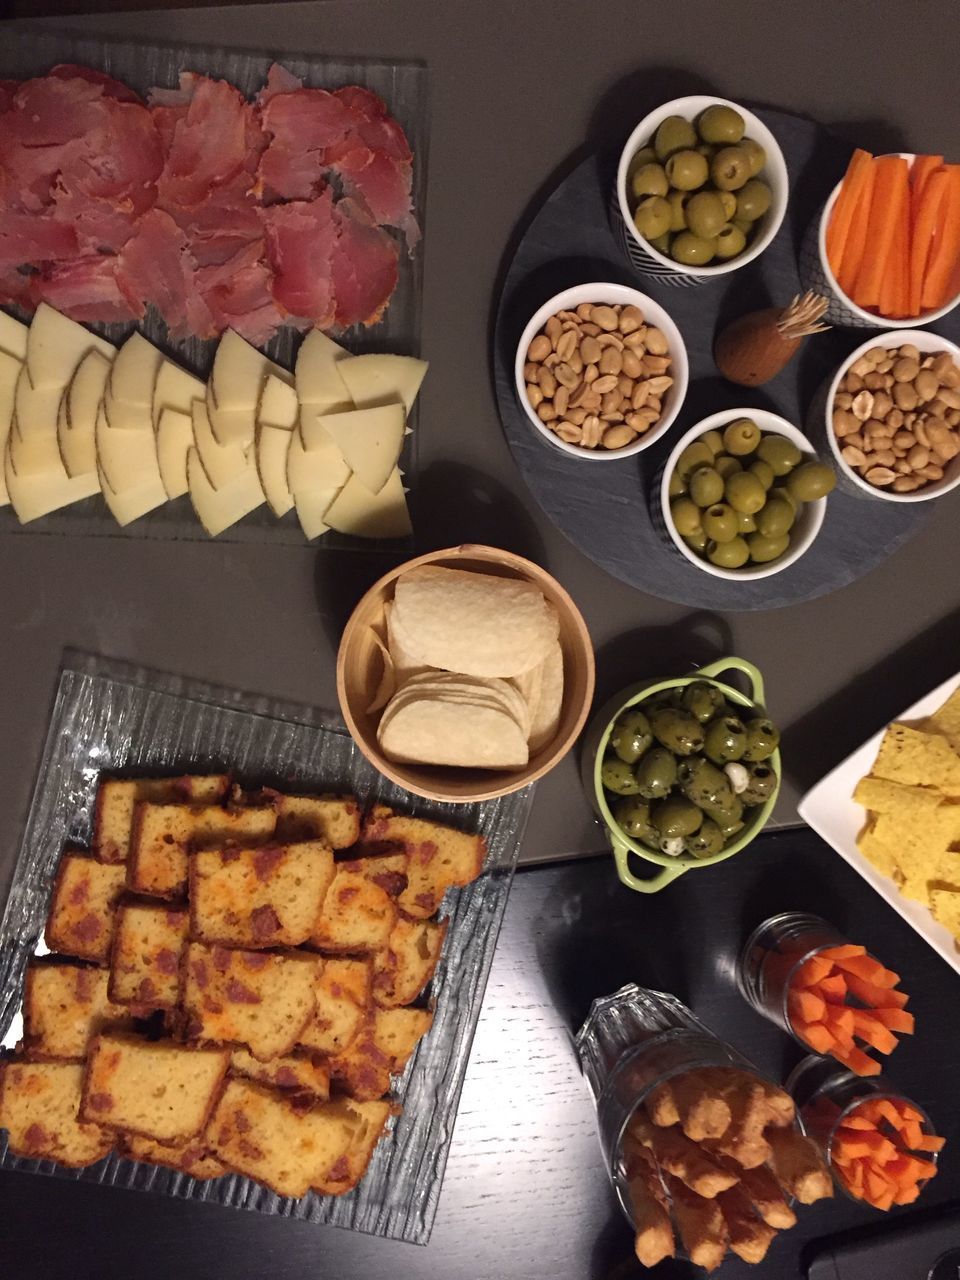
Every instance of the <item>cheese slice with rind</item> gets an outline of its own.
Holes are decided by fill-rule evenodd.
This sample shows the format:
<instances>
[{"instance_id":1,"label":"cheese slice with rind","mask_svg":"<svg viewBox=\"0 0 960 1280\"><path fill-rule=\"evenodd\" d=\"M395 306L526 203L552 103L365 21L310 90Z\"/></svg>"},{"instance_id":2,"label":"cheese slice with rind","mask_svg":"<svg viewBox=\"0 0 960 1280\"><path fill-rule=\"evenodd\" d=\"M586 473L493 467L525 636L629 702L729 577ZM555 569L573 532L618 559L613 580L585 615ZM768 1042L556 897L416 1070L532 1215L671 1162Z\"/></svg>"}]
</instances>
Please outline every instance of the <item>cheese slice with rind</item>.
<instances>
[{"instance_id":1,"label":"cheese slice with rind","mask_svg":"<svg viewBox=\"0 0 960 1280\"><path fill-rule=\"evenodd\" d=\"M378 494L371 493L356 476L352 475L324 516L329 527L342 533L360 537L389 539L406 537L413 533L400 473L396 467L390 478Z\"/></svg>"},{"instance_id":2,"label":"cheese slice with rind","mask_svg":"<svg viewBox=\"0 0 960 1280\"><path fill-rule=\"evenodd\" d=\"M45 303L41 303L36 310L27 335L26 362L31 383L37 390L57 386L63 388L68 384L76 367L87 351L94 348L110 360L116 355L116 347L92 333L76 322L67 318Z\"/></svg>"},{"instance_id":3,"label":"cheese slice with rind","mask_svg":"<svg viewBox=\"0 0 960 1280\"><path fill-rule=\"evenodd\" d=\"M0 454L5 453L13 419L16 387L22 365L21 361L7 352L0 350ZM9 500L4 479L0 468L0 507L7 505Z\"/></svg>"},{"instance_id":4,"label":"cheese slice with rind","mask_svg":"<svg viewBox=\"0 0 960 1280\"><path fill-rule=\"evenodd\" d=\"M256 463L260 480L268 505L278 518L283 516L294 507L294 499L287 482L287 459L293 432L261 421L257 429L256 448Z\"/></svg>"},{"instance_id":5,"label":"cheese slice with rind","mask_svg":"<svg viewBox=\"0 0 960 1280\"><path fill-rule=\"evenodd\" d=\"M206 393L206 385L203 381L166 358L160 366L154 388L152 408L154 427L158 428L163 409L173 409L190 416L194 399L204 400Z\"/></svg>"},{"instance_id":6,"label":"cheese slice with rind","mask_svg":"<svg viewBox=\"0 0 960 1280\"><path fill-rule=\"evenodd\" d=\"M172 500L188 493L187 464L187 454L194 441L192 417L189 413L169 406L161 410L156 432L156 444L158 464L162 482L168 498Z\"/></svg>"},{"instance_id":7,"label":"cheese slice with rind","mask_svg":"<svg viewBox=\"0 0 960 1280\"><path fill-rule=\"evenodd\" d=\"M96 422L110 372L110 362L99 351L91 350L80 361L61 404L64 411L58 423L59 450L69 476L94 474L97 468L96 445Z\"/></svg>"},{"instance_id":8,"label":"cheese slice with rind","mask_svg":"<svg viewBox=\"0 0 960 1280\"><path fill-rule=\"evenodd\" d=\"M113 361L109 381L110 398L122 405L137 408L149 413L152 408L157 377L164 358L161 352L139 332L135 332L122 344ZM108 417L112 426L125 426L126 422L116 421L108 412Z\"/></svg>"},{"instance_id":9,"label":"cheese slice with rind","mask_svg":"<svg viewBox=\"0 0 960 1280\"><path fill-rule=\"evenodd\" d=\"M241 443L245 445L253 443L263 384L269 374L284 382L292 385L292 375L267 357L233 330L228 329L222 337L215 356L209 386L208 403L209 415L214 436L220 444Z\"/></svg>"},{"instance_id":10,"label":"cheese slice with rind","mask_svg":"<svg viewBox=\"0 0 960 1280\"><path fill-rule=\"evenodd\" d=\"M110 427L102 405L97 420L95 433L98 469L113 492L119 494L131 489L139 489L151 481L154 492L157 486L163 487L157 458L155 434L151 426L135 430L124 430Z\"/></svg>"},{"instance_id":11,"label":"cheese slice with rind","mask_svg":"<svg viewBox=\"0 0 960 1280\"><path fill-rule=\"evenodd\" d=\"M64 390L63 385L53 384L38 388L31 382L27 364L21 366L15 389L15 406L14 413L16 433L22 437L35 433L56 434L59 406Z\"/></svg>"},{"instance_id":12,"label":"cheese slice with rind","mask_svg":"<svg viewBox=\"0 0 960 1280\"><path fill-rule=\"evenodd\" d=\"M144 406L117 399L113 396L108 383L103 400L103 407L108 424L113 430L134 432L153 428L153 419L152 406Z\"/></svg>"},{"instance_id":13,"label":"cheese slice with rind","mask_svg":"<svg viewBox=\"0 0 960 1280\"><path fill-rule=\"evenodd\" d=\"M0 310L0 352L14 358L22 363L26 361L28 326L7 313Z\"/></svg>"},{"instance_id":14,"label":"cheese slice with rind","mask_svg":"<svg viewBox=\"0 0 960 1280\"><path fill-rule=\"evenodd\" d=\"M25 435L20 435L15 431L11 432L8 442L10 456L14 472L21 477L30 477L50 474L67 476L60 452L56 427L53 432L45 431L33 431Z\"/></svg>"},{"instance_id":15,"label":"cheese slice with rind","mask_svg":"<svg viewBox=\"0 0 960 1280\"><path fill-rule=\"evenodd\" d=\"M290 431L298 425L299 405L296 389L272 373L265 378L257 412L258 423Z\"/></svg>"},{"instance_id":16,"label":"cheese slice with rind","mask_svg":"<svg viewBox=\"0 0 960 1280\"><path fill-rule=\"evenodd\" d=\"M414 357L386 354L365 354L344 358L337 363L337 370L357 408L362 408L393 403L402 403L408 417L428 367L427 363Z\"/></svg>"},{"instance_id":17,"label":"cheese slice with rind","mask_svg":"<svg viewBox=\"0 0 960 1280\"><path fill-rule=\"evenodd\" d=\"M98 476L80 476L72 480L61 467L59 474L51 472L42 475L18 477L13 470L8 445L4 459L4 477L11 504L20 522L27 523L100 492Z\"/></svg>"},{"instance_id":18,"label":"cheese slice with rind","mask_svg":"<svg viewBox=\"0 0 960 1280\"><path fill-rule=\"evenodd\" d=\"M325 413L344 411L355 407L348 391L337 369L338 362L347 357L349 353L318 329L313 329L305 337L298 352L295 368L295 382L298 399L302 405L310 405Z\"/></svg>"},{"instance_id":19,"label":"cheese slice with rind","mask_svg":"<svg viewBox=\"0 0 960 1280\"><path fill-rule=\"evenodd\" d=\"M252 463L222 488L216 489L211 485L196 448L192 447L188 453L187 468L190 498L197 516L209 536L216 536L236 523L263 503L265 499L256 468Z\"/></svg>"},{"instance_id":20,"label":"cheese slice with rind","mask_svg":"<svg viewBox=\"0 0 960 1280\"><path fill-rule=\"evenodd\" d=\"M100 469L99 480L105 502L118 524L123 527L167 502L167 493L158 475L148 475L120 492L113 490L104 472Z\"/></svg>"},{"instance_id":21,"label":"cheese slice with rind","mask_svg":"<svg viewBox=\"0 0 960 1280\"><path fill-rule=\"evenodd\" d=\"M297 516L305 536L309 540L319 537L329 531L330 527L326 520L327 513L340 491L339 487L313 490L302 490L296 495L295 502Z\"/></svg>"},{"instance_id":22,"label":"cheese slice with rind","mask_svg":"<svg viewBox=\"0 0 960 1280\"><path fill-rule=\"evenodd\" d=\"M244 448L239 442L221 445L214 436L206 402L195 400L192 405L192 419L194 442L201 463L212 487L219 489L229 484L244 472L248 464Z\"/></svg>"},{"instance_id":23,"label":"cheese slice with rind","mask_svg":"<svg viewBox=\"0 0 960 1280\"><path fill-rule=\"evenodd\" d=\"M287 463L287 475L288 485L295 498L302 492L309 493L341 488L349 479L350 471L338 447L317 419L308 429L306 422L291 435ZM309 448L304 437L308 430L310 435Z\"/></svg>"},{"instance_id":24,"label":"cheese slice with rind","mask_svg":"<svg viewBox=\"0 0 960 1280\"><path fill-rule=\"evenodd\" d=\"M397 403L323 416L318 422L334 441L350 469L371 493L379 493L388 480L398 461L404 438L405 418L403 406ZM310 428L305 425L303 435L306 448L310 448Z\"/></svg>"}]
</instances>

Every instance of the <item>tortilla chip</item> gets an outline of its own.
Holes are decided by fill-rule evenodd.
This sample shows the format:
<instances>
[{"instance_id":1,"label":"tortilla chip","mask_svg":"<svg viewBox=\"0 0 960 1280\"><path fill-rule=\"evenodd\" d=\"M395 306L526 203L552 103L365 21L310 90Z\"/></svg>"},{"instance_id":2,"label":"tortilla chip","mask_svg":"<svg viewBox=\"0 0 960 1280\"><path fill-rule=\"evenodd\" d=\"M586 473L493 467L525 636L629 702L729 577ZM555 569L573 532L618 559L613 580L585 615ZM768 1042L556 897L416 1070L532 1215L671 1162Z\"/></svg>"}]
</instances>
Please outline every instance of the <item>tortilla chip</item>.
<instances>
[{"instance_id":1,"label":"tortilla chip","mask_svg":"<svg viewBox=\"0 0 960 1280\"><path fill-rule=\"evenodd\" d=\"M960 757L952 749L946 738L901 724L894 724L886 731L872 771L874 776L910 786L937 787L949 796L960 797Z\"/></svg>"},{"instance_id":2,"label":"tortilla chip","mask_svg":"<svg viewBox=\"0 0 960 1280\"><path fill-rule=\"evenodd\" d=\"M960 753L960 685L943 704L925 723L924 728L929 732L936 732L947 738L953 750Z\"/></svg>"},{"instance_id":3,"label":"tortilla chip","mask_svg":"<svg viewBox=\"0 0 960 1280\"><path fill-rule=\"evenodd\" d=\"M866 859L880 872L898 883L902 883L903 877L896 859L895 852L886 844L877 840L875 831L871 825L861 833L857 840L857 847Z\"/></svg>"},{"instance_id":4,"label":"tortilla chip","mask_svg":"<svg viewBox=\"0 0 960 1280\"><path fill-rule=\"evenodd\" d=\"M869 810L878 813L897 813L903 815L921 813L937 808L944 800L943 793L931 787L909 786L871 775L860 780L852 798Z\"/></svg>"},{"instance_id":5,"label":"tortilla chip","mask_svg":"<svg viewBox=\"0 0 960 1280\"><path fill-rule=\"evenodd\" d=\"M960 891L947 888L933 888L930 894L930 906L935 918L951 932L955 938L960 938Z\"/></svg>"}]
</instances>

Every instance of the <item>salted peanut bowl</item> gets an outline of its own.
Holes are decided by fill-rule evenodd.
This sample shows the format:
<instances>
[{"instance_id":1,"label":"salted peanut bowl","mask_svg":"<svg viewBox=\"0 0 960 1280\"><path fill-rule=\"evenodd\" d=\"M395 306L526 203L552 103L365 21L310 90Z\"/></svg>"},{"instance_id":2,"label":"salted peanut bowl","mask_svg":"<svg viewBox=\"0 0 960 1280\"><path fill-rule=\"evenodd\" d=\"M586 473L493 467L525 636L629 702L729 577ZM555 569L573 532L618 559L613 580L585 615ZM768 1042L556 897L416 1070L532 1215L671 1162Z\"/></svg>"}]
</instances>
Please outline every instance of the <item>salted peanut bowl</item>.
<instances>
[{"instance_id":1,"label":"salted peanut bowl","mask_svg":"<svg viewBox=\"0 0 960 1280\"><path fill-rule=\"evenodd\" d=\"M382 577L362 597L345 626L337 657L337 692L345 723L362 753L387 778L417 795L450 803L472 803L510 794L531 784L554 768L573 746L585 722L593 698L595 675L593 648L585 622L571 597L550 574L534 563L508 551L484 545L466 544L413 558ZM383 627L386 609L394 599L398 578L425 565L530 582L556 611L559 622L559 645L562 657L562 697L553 735L531 752L526 765L512 769L473 768L397 762L385 754L378 739L379 712L371 710L384 672L383 652L377 638Z\"/></svg>"},{"instance_id":2,"label":"salted peanut bowl","mask_svg":"<svg viewBox=\"0 0 960 1280\"><path fill-rule=\"evenodd\" d=\"M521 336L515 356L515 388L519 404L533 428L547 445L583 462L615 462L644 451L669 430L681 408L687 392L689 371L687 352L680 331L666 310L652 298L625 285L596 281L571 287L547 300L531 317ZM587 307L598 311L602 325L585 316ZM586 391L586 409L578 407Z\"/></svg>"}]
</instances>

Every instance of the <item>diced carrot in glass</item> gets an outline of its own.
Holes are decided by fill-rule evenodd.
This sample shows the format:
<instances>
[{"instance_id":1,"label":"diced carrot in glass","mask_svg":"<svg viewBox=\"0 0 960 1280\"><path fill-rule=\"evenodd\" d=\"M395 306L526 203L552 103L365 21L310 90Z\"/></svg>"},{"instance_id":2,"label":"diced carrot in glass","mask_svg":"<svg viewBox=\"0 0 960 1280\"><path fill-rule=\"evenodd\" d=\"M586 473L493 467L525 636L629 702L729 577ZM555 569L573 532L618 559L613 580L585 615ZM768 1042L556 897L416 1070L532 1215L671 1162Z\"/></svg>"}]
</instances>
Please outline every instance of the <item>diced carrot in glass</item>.
<instances>
[{"instance_id":1,"label":"diced carrot in glass","mask_svg":"<svg viewBox=\"0 0 960 1280\"><path fill-rule=\"evenodd\" d=\"M922 1188L916 1184L910 1184L900 1189L894 1198L894 1203L899 1206L913 1204L920 1195Z\"/></svg>"},{"instance_id":2,"label":"diced carrot in glass","mask_svg":"<svg viewBox=\"0 0 960 1280\"><path fill-rule=\"evenodd\" d=\"M891 1031L903 1034L912 1034L915 1026L914 1015L902 1009L880 1008L874 1008L872 1012L874 1017Z\"/></svg>"},{"instance_id":3,"label":"diced carrot in glass","mask_svg":"<svg viewBox=\"0 0 960 1280\"><path fill-rule=\"evenodd\" d=\"M828 977L821 979L816 988L818 993L826 1000L835 1003L843 1003L847 994L847 985L843 974L836 973Z\"/></svg>"},{"instance_id":4,"label":"diced carrot in glass","mask_svg":"<svg viewBox=\"0 0 960 1280\"><path fill-rule=\"evenodd\" d=\"M788 996L788 1005L791 1017L799 1018L802 1022L811 1023L823 1021L826 1009L826 1002L811 990L792 990Z\"/></svg>"},{"instance_id":5,"label":"diced carrot in glass","mask_svg":"<svg viewBox=\"0 0 960 1280\"><path fill-rule=\"evenodd\" d=\"M815 1023L797 1027L797 1034L818 1053L825 1055L831 1053L835 1046L835 1037L828 1027L821 1023Z\"/></svg>"},{"instance_id":6,"label":"diced carrot in glass","mask_svg":"<svg viewBox=\"0 0 960 1280\"><path fill-rule=\"evenodd\" d=\"M897 1046L898 1040L891 1032L874 1018L871 1012L864 1010L854 1010L854 1035L876 1050L885 1054L891 1053Z\"/></svg>"},{"instance_id":7,"label":"diced carrot in glass","mask_svg":"<svg viewBox=\"0 0 960 1280\"><path fill-rule=\"evenodd\" d=\"M819 957L828 958L835 962L866 955L866 948L860 945L850 944L844 944L822 949L818 954Z\"/></svg>"},{"instance_id":8,"label":"diced carrot in glass","mask_svg":"<svg viewBox=\"0 0 960 1280\"><path fill-rule=\"evenodd\" d=\"M919 1151L934 1153L939 1152L945 1146L946 1140L944 1137L931 1134L922 1134L920 1140L913 1144L913 1149Z\"/></svg>"},{"instance_id":9,"label":"diced carrot in glass","mask_svg":"<svg viewBox=\"0 0 960 1280\"><path fill-rule=\"evenodd\" d=\"M865 1188L871 1200L875 1202L882 1198L889 1193L893 1196L899 1188L879 1170L869 1169L866 1174L865 1181Z\"/></svg>"},{"instance_id":10,"label":"diced carrot in glass","mask_svg":"<svg viewBox=\"0 0 960 1280\"><path fill-rule=\"evenodd\" d=\"M794 982L795 986L809 987L814 985L830 975L834 967L832 960L825 958L822 953L811 957L798 968Z\"/></svg>"},{"instance_id":11,"label":"diced carrot in glass","mask_svg":"<svg viewBox=\"0 0 960 1280\"><path fill-rule=\"evenodd\" d=\"M882 987L865 980L853 973L847 973L847 983L850 993L867 1005L873 1008L904 1008L908 1001L908 996L904 993L891 988Z\"/></svg>"},{"instance_id":12,"label":"diced carrot in glass","mask_svg":"<svg viewBox=\"0 0 960 1280\"><path fill-rule=\"evenodd\" d=\"M880 1099L873 1102L873 1105L879 1117L886 1121L894 1130L898 1132L903 1122L902 1116L895 1103L888 1099Z\"/></svg>"},{"instance_id":13,"label":"diced carrot in glass","mask_svg":"<svg viewBox=\"0 0 960 1280\"><path fill-rule=\"evenodd\" d=\"M922 1121L923 1118L919 1110L905 1099L900 1098L896 1100L895 1105L899 1114L902 1118L911 1120Z\"/></svg>"},{"instance_id":14,"label":"diced carrot in glass","mask_svg":"<svg viewBox=\"0 0 960 1280\"><path fill-rule=\"evenodd\" d=\"M847 1006L826 1005L823 1020L836 1034L841 1034L846 1038L851 1038L856 1032L856 1018L859 1011Z\"/></svg>"},{"instance_id":15,"label":"diced carrot in glass","mask_svg":"<svg viewBox=\"0 0 960 1280\"><path fill-rule=\"evenodd\" d=\"M871 1199L872 1205L879 1210L886 1211L890 1209L894 1202L896 1193L892 1188L875 1198Z\"/></svg>"},{"instance_id":16,"label":"diced carrot in glass","mask_svg":"<svg viewBox=\"0 0 960 1280\"><path fill-rule=\"evenodd\" d=\"M846 1158L850 1160L870 1157L874 1151L871 1143L867 1140L868 1135L865 1131L845 1141L843 1147Z\"/></svg>"},{"instance_id":17,"label":"diced carrot in glass","mask_svg":"<svg viewBox=\"0 0 960 1280\"><path fill-rule=\"evenodd\" d=\"M843 1050L843 1057L838 1052L835 1056L857 1075L864 1076L871 1076L879 1074L881 1070L881 1064L858 1048Z\"/></svg>"},{"instance_id":18,"label":"diced carrot in glass","mask_svg":"<svg viewBox=\"0 0 960 1280\"><path fill-rule=\"evenodd\" d=\"M918 1145L923 1137L923 1133L921 1125L919 1121L910 1119L901 1121L900 1132L902 1139L906 1146L913 1150L918 1149Z\"/></svg>"},{"instance_id":19,"label":"diced carrot in glass","mask_svg":"<svg viewBox=\"0 0 960 1280\"><path fill-rule=\"evenodd\" d=\"M858 1132L876 1128L876 1123L867 1114L861 1114L859 1109L845 1117L839 1131L842 1133L847 1130Z\"/></svg>"}]
</instances>

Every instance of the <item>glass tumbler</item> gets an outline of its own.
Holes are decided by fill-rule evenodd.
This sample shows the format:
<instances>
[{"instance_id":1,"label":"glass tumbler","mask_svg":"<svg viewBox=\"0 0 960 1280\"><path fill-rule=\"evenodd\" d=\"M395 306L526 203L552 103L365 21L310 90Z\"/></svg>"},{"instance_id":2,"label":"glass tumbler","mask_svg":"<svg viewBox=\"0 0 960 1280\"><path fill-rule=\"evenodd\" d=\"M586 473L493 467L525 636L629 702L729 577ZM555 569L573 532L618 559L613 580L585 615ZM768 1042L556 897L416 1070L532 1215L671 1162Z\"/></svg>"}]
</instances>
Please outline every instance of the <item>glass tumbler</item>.
<instances>
[{"instance_id":1,"label":"glass tumbler","mask_svg":"<svg viewBox=\"0 0 960 1280\"><path fill-rule=\"evenodd\" d=\"M792 1024L788 1007L788 995L798 970L802 964L826 948L845 944L847 939L821 918L808 913L790 912L771 917L758 926L749 936L740 955L737 968L737 981L740 992L750 1005L793 1037L805 1048L810 1047L797 1033Z\"/></svg>"}]
</instances>

